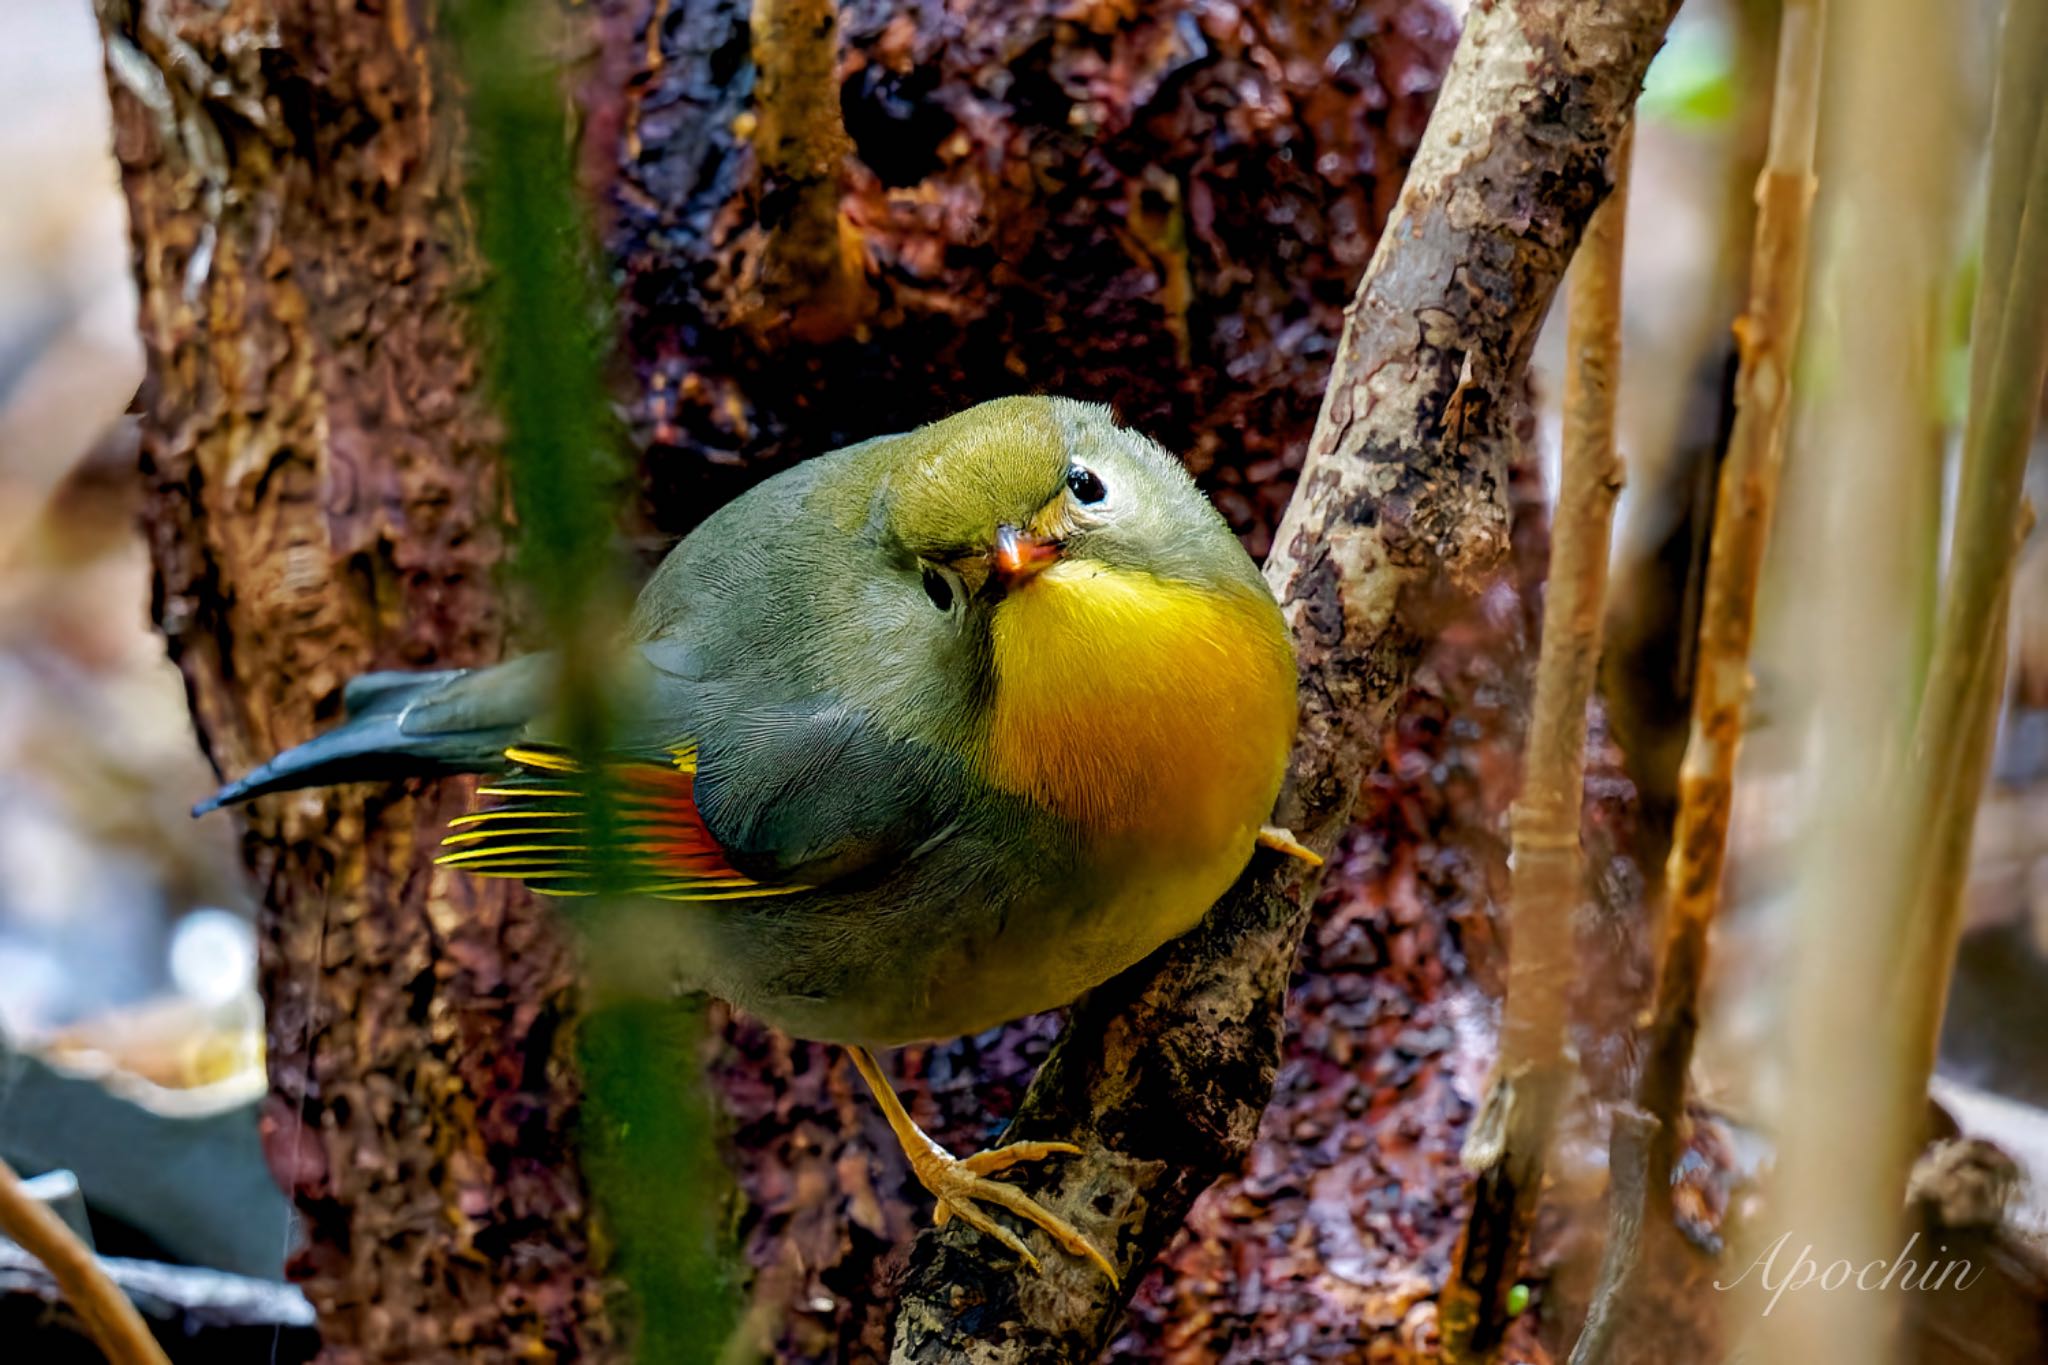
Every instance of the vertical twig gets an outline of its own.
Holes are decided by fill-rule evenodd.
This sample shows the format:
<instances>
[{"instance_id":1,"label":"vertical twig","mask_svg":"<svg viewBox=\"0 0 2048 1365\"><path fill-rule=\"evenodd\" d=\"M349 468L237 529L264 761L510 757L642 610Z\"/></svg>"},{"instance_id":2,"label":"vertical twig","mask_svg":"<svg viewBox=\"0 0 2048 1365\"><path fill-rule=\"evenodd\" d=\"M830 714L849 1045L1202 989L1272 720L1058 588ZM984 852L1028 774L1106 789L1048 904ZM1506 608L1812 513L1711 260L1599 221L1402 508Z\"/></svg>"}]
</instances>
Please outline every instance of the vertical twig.
<instances>
[{"instance_id":1,"label":"vertical twig","mask_svg":"<svg viewBox=\"0 0 2048 1365\"><path fill-rule=\"evenodd\" d=\"M870 300L856 240L845 230L840 209L844 160L853 148L844 126L837 79L838 35L835 0L753 0L750 30L757 81L753 142L764 178L761 211L765 240L759 287L757 329L768 331L786 324L804 339L823 340L849 330Z\"/></svg>"},{"instance_id":2,"label":"vertical twig","mask_svg":"<svg viewBox=\"0 0 2048 1365\"><path fill-rule=\"evenodd\" d=\"M1736 388L1737 413L1720 481L1701 619L1690 733L1679 777L1679 811L1665 874L1666 919L1655 1002L1634 1097L1637 1114L1613 1128L1611 1170L1641 1172L1626 1188L1616 1177L1609 1190L1610 1240L1588 1325L1572 1355L1574 1365L1606 1359L1632 1287L1638 1290L1636 1243L1645 1220L1668 1211L1670 1178L1698 1024L1698 1005L1724 873L1734 774L1750 685L1749 660L1758 586L1776 498L1802 317L1820 87L1824 0L1789 0L1782 14L1767 160L1756 184L1757 214L1747 306L1735 329L1741 356Z\"/></svg>"},{"instance_id":3,"label":"vertical twig","mask_svg":"<svg viewBox=\"0 0 2048 1365\"><path fill-rule=\"evenodd\" d=\"M1554 1124L1572 1075L1566 1048L1575 959L1573 925L1584 891L1580 830L1587 714L1599 662L1612 514L1623 476L1614 441L1629 135L1623 133L1613 159L1614 191L1593 217L1569 275L1568 344L1563 447L1538 669L1522 791L1513 811L1513 910L1510 967L1499 1059L1489 1093L1466 1143L1465 1160L1478 1174L1473 1204L1439 1307L1445 1357L1454 1361L1490 1358L1505 1332L1508 1299L1533 1217Z\"/></svg>"},{"instance_id":4,"label":"vertical twig","mask_svg":"<svg viewBox=\"0 0 2048 1365\"><path fill-rule=\"evenodd\" d=\"M1953 196L1942 195L1957 151L1939 111L1954 88L1958 26L1955 15L1921 0L1876 0L1834 7L1828 17L1818 275L1827 312L1817 330L1828 363L1801 488L1809 521L1779 542L1800 585L1801 648L1786 681L1806 689L1810 760L1819 776L1789 912L1793 951L1785 988L1783 1101L1773 1119L1781 1140L1768 1220L1750 1229L1761 1244L1783 1234L1824 1263L1862 1264L1899 1253L1904 1182L1924 1117L1924 1087L1902 1084L1906 1022L1882 995L1911 923L1905 879L1913 845L1927 836L1900 796L1912 711L1926 657L1920 636L1903 625L1922 621L1936 562L1915 534L1925 524L1935 372L1930 318L1952 251ZM1862 1295L1788 1294L1754 1327L1758 1359L1887 1361L1896 1314Z\"/></svg>"},{"instance_id":5,"label":"vertical twig","mask_svg":"<svg viewBox=\"0 0 2048 1365\"><path fill-rule=\"evenodd\" d=\"M93 1339L114 1365L168 1365L167 1358L127 1296L110 1280L97 1258L51 1210L27 1194L14 1170L0 1160L0 1233L17 1243L47 1269L84 1322Z\"/></svg>"},{"instance_id":6,"label":"vertical twig","mask_svg":"<svg viewBox=\"0 0 2048 1365\"><path fill-rule=\"evenodd\" d=\"M1972 826L1989 765L2005 657L2007 604L2024 518L2022 489L2048 357L2048 8L2034 0L2007 0L2003 25L1999 82L1994 101L1990 179L1980 277L1972 328L1971 401L1965 431L1947 584L1910 761L1912 809L1905 827L1921 832L1906 887L1913 897L1909 932L1896 963L1894 998L1908 1021L1909 1083L1923 1085L1931 1072L1957 945Z\"/></svg>"}]
</instances>

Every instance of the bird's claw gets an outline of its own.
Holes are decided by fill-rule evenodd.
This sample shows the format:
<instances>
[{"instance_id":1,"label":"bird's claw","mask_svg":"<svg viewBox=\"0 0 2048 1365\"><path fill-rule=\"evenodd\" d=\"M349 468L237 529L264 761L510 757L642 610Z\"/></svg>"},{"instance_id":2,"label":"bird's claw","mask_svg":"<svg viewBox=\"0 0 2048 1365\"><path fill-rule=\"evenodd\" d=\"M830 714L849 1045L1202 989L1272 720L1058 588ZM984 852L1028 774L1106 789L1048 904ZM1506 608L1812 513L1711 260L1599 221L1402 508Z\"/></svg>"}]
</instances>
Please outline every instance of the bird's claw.
<instances>
[{"instance_id":1,"label":"bird's claw","mask_svg":"<svg viewBox=\"0 0 2048 1365\"><path fill-rule=\"evenodd\" d=\"M1292 832L1284 827L1276 825L1264 825L1257 834L1257 843L1261 846L1277 851L1302 861L1312 867L1322 867L1325 860L1318 854L1298 841Z\"/></svg>"},{"instance_id":2,"label":"bird's claw","mask_svg":"<svg viewBox=\"0 0 2048 1365\"><path fill-rule=\"evenodd\" d=\"M954 1216L1011 1250L1035 1270L1043 1269L1038 1259L1016 1234L998 1223L977 1205L991 1203L1044 1230L1069 1252L1094 1264L1115 1287L1120 1281L1113 1264L1071 1223L1017 1188L989 1176L1019 1164L1051 1156L1080 1154L1081 1148L1066 1142L1022 1142L979 1152L962 1160L936 1150L923 1154L912 1163L919 1180L937 1199L934 1224L942 1226Z\"/></svg>"},{"instance_id":3,"label":"bird's claw","mask_svg":"<svg viewBox=\"0 0 2048 1365\"><path fill-rule=\"evenodd\" d=\"M1019 1164L1043 1159L1055 1155L1080 1155L1082 1150L1078 1145L1068 1142L1048 1141L1026 1141L984 1150L958 1160L960 1166L976 1175L992 1176Z\"/></svg>"}]
</instances>

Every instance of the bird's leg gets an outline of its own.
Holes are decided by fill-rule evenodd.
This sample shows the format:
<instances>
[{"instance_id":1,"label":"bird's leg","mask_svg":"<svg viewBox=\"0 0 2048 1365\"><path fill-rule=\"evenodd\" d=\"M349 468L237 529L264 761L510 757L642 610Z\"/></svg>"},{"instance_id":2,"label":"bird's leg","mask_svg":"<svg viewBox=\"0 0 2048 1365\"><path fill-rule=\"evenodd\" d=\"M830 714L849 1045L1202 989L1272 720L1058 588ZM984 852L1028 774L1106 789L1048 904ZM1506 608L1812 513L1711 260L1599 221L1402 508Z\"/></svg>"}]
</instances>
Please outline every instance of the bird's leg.
<instances>
[{"instance_id":1,"label":"bird's leg","mask_svg":"<svg viewBox=\"0 0 2048 1365\"><path fill-rule=\"evenodd\" d=\"M976 1205L983 1203L999 1206L1046 1231L1067 1250L1090 1261L1116 1285L1118 1277L1112 1264L1071 1223L1012 1186L988 1177L1018 1164L1064 1154L1080 1154L1081 1148L1066 1142L1019 1142L955 1159L914 1123L873 1056L865 1048L854 1046L848 1049L858 1071L868 1084L920 1182L938 1199L935 1222L942 1225L953 1215L1009 1248L1035 1269L1041 1265L1019 1237L997 1223Z\"/></svg>"},{"instance_id":2,"label":"bird's leg","mask_svg":"<svg viewBox=\"0 0 2048 1365\"><path fill-rule=\"evenodd\" d=\"M1300 860L1312 867L1321 867L1325 861L1322 857L1298 841L1292 832L1284 827L1270 824L1262 827L1257 836L1257 843L1261 846L1277 851Z\"/></svg>"}]
</instances>

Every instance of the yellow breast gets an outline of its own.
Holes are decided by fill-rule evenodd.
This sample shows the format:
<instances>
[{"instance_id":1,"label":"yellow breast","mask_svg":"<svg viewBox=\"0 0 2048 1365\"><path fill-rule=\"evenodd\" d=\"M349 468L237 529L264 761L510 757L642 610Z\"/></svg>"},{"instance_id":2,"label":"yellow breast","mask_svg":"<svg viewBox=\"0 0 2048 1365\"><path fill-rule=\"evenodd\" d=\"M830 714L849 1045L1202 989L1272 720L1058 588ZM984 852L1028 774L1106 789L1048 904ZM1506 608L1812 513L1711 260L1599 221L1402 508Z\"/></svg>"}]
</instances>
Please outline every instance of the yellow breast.
<instances>
[{"instance_id":1,"label":"yellow breast","mask_svg":"<svg viewBox=\"0 0 2048 1365\"><path fill-rule=\"evenodd\" d=\"M1082 561L1062 561L1037 576L1005 601L994 617L995 696L983 771L995 786L1032 797L1109 842L1138 844L1159 855L1212 859L1226 843L1248 852L1250 836L1268 816L1282 778L1296 720L1296 670L1283 622L1272 601L1245 588L1209 589Z\"/></svg>"}]
</instances>

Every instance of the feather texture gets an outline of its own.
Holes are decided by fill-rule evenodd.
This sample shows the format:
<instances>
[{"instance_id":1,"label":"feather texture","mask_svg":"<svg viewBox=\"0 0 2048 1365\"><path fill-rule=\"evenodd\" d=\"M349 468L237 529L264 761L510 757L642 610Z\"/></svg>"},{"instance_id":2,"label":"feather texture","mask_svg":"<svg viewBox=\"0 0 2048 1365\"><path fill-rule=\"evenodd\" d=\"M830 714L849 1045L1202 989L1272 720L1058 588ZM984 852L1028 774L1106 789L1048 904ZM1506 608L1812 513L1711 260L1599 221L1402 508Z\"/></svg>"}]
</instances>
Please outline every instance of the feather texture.
<instances>
[{"instance_id":1,"label":"feather texture","mask_svg":"<svg viewBox=\"0 0 2048 1365\"><path fill-rule=\"evenodd\" d=\"M478 876L521 879L543 895L588 896L599 887L598 865L591 849L587 773L576 759L562 748L528 743L504 751L513 773L478 790L499 804L452 820L438 863ZM695 800L696 746L683 744L660 754L622 758L606 765L606 778L617 828L617 891L682 901L729 900L783 894L803 888L789 885L766 886L736 871L701 816Z\"/></svg>"}]
</instances>

